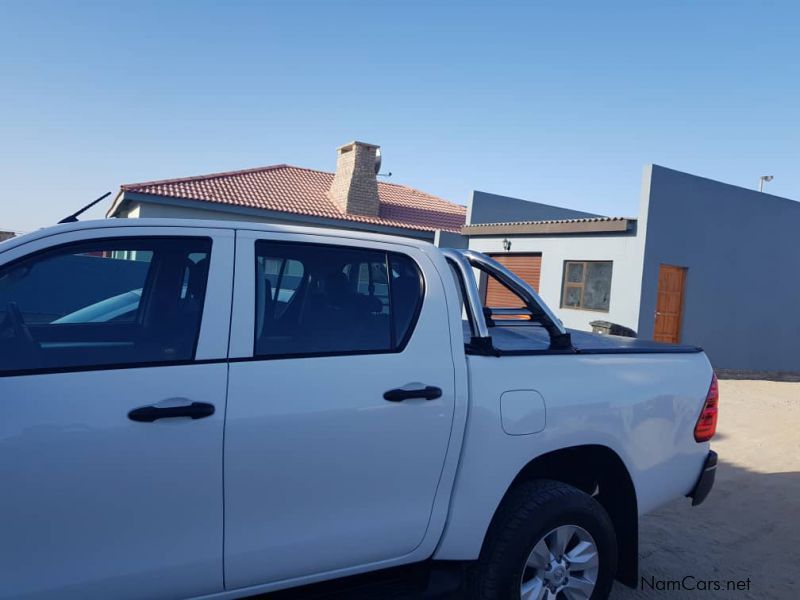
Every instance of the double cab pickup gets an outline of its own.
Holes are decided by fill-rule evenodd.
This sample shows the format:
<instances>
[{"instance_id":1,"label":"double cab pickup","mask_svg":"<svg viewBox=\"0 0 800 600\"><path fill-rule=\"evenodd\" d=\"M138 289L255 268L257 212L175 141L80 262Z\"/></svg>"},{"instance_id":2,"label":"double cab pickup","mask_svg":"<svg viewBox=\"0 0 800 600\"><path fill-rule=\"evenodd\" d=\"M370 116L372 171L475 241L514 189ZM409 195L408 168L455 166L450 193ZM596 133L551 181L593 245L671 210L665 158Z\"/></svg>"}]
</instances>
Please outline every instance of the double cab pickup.
<instances>
[{"instance_id":1,"label":"double cab pickup","mask_svg":"<svg viewBox=\"0 0 800 600\"><path fill-rule=\"evenodd\" d=\"M566 330L533 289L491 258L469 250L449 250L408 239L355 232L219 221L124 219L57 225L0 244L0 598L83 599L237 598L355 576L413 566L425 572L427 584L457 579L456 597L486 600L606 598L615 580L636 584L638 517L678 497L701 503L712 486L717 456L708 447L716 427L718 394L712 368L700 348ZM484 307L477 280L494 279L518 299L518 306Z\"/></svg>"}]
</instances>

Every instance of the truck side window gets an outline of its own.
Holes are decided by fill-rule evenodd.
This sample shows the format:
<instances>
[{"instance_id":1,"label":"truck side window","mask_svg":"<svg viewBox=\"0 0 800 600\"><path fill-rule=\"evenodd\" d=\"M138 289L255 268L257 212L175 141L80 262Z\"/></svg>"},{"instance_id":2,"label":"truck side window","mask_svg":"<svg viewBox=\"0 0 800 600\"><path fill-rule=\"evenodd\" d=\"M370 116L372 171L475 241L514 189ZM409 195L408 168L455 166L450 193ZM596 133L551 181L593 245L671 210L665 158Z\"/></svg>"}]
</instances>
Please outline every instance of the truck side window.
<instances>
[{"instance_id":1,"label":"truck side window","mask_svg":"<svg viewBox=\"0 0 800 600\"><path fill-rule=\"evenodd\" d=\"M412 259L404 255L391 253L389 259L391 278L391 302L394 312L393 318L395 347L403 347L412 333L413 323L416 319L422 303L423 289L423 279L419 269Z\"/></svg>"},{"instance_id":2,"label":"truck side window","mask_svg":"<svg viewBox=\"0 0 800 600\"><path fill-rule=\"evenodd\" d=\"M408 256L366 249L296 243L261 242L256 243L256 308L255 355L267 357L340 354L401 351L411 334L422 301L422 278L418 266Z\"/></svg>"},{"instance_id":3,"label":"truck side window","mask_svg":"<svg viewBox=\"0 0 800 600\"><path fill-rule=\"evenodd\" d=\"M188 360L193 359L204 301L211 241L204 238L121 238L75 243L44 251L5 266L0 273L0 371L64 369Z\"/></svg>"},{"instance_id":4,"label":"truck side window","mask_svg":"<svg viewBox=\"0 0 800 600\"><path fill-rule=\"evenodd\" d=\"M466 303L464 292L464 284L462 278L454 264L449 259L447 261L450 273L453 278L458 295L459 314L461 315L462 329L464 337L465 343L468 343L471 338L475 333L473 329L473 325L470 320L469 312Z\"/></svg>"}]
</instances>

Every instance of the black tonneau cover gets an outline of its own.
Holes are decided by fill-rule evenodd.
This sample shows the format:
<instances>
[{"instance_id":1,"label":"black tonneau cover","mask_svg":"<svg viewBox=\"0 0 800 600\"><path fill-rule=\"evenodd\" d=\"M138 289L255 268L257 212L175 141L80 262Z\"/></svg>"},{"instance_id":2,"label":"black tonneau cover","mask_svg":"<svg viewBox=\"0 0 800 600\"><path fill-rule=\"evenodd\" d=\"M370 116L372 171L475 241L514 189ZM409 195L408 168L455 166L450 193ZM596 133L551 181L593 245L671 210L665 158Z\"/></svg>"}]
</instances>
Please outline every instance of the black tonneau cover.
<instances>
[{"instance_id":1,"label":"black tonneau cover","mask_svg":"<svg viewBox=\"0 0 800 600\"><path fill-rule=\"evenodd\" d=\"M701 348L694 346L668 344L634 338L597 334L576 330L568 329L572 342L572 349L551 349L549 333L542 327L531 323L518 323L520 324L499 325L488 328L494 348L500 355L516 355L566 353L591 354L632 354L655 353L691 353L702 352ZM465 342L469 342L470 332L469 325L465 321Z\"/></svg>"}]
</instances>

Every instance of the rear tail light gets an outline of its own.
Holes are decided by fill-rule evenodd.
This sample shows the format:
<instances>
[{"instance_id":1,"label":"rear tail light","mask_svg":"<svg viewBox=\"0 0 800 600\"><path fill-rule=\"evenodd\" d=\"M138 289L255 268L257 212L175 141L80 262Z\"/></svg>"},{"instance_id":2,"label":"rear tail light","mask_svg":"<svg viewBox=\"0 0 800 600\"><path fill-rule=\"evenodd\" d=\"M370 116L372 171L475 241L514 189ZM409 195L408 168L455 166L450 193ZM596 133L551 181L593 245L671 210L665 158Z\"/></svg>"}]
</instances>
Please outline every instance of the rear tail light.
<instances>
[{"instance_id":1,"label":"rear tail light","mask_svg":"<svg viewBox=\"0 0 800 600\"><path fill-rule=\"evenodd\" d=\"M715 435L718 417L719 391L717 378L715 373L712 378L704 406L696 424L694 431L694 437L697 442L705 442L711 439Z\"/></svg>"}]
</instances>

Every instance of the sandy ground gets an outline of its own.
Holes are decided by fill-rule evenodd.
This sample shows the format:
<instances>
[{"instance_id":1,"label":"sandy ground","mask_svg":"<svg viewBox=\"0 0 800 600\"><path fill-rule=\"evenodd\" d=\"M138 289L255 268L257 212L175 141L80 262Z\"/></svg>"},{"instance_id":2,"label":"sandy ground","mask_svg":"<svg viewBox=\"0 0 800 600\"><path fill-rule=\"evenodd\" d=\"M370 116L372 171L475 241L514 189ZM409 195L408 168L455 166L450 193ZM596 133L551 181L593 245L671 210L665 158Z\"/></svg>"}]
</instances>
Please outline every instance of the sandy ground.
<instances>
[{"instance_id":1,"label":"sandy ground","mask_svg":"<svg viewBox=\"0 0 800 600\"><path fill-rule=\"evenodd\" d=\"M676 501L642 518L640 524L640 587L634 591L617 584L611 596L613 600L652 598L760 598L791 599L800 598L800 568L796 565L800 555L800 383L722 380L720 384L720 417L717 435L711 444L721 457L715 485L709 498L700 506L692 508L685 501ZM681 590L663 591L651 590L641 579L680 580L691 575L687 583L697 587L699 580L715 580L726 586L728 580L750 580L749 590L725 591Z\"/></svg>"}]
</instances>

